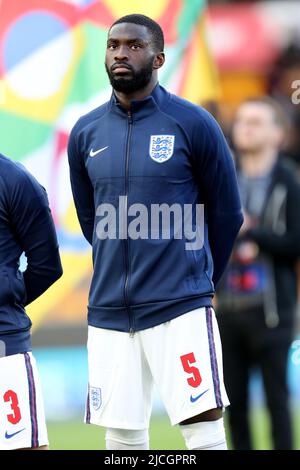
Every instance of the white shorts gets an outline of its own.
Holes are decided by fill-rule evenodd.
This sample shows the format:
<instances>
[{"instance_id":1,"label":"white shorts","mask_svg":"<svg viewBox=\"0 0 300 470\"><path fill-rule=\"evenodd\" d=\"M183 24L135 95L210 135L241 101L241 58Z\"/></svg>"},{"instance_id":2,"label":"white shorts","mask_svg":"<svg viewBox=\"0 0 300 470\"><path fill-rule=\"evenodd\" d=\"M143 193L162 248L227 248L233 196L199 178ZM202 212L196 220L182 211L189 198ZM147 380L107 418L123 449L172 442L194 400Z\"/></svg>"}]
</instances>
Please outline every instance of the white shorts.
<instances>
[{"instance_id":1,"label":"white shorts","mask_svg":"<svg viewBox=\"0 0 300 470\"><path fill-rule=\"evenodd\" d=\"M134 333L133 338L127 333L89 326L88 341L89 383L85 418L85 422L113 428L134 429L147 429L149 425L152 403L152 390L155 383L173 425L210 409L227 407L229 403L223 381L222 350L217 322L212 308L198 308L163 324Z\"/></svg>"},{"instance_id":2,"label":"white shorts","mask_svg":"<svg viewBox=\"0 0 300 470\"><path fill-rule=\"evenodd\" d=\"M0 450L5 450L36 447L48 445L48 440L43 405L42 394L36 362L31 352L18 354L0 358Z\"/></svg>"}]
</instances>

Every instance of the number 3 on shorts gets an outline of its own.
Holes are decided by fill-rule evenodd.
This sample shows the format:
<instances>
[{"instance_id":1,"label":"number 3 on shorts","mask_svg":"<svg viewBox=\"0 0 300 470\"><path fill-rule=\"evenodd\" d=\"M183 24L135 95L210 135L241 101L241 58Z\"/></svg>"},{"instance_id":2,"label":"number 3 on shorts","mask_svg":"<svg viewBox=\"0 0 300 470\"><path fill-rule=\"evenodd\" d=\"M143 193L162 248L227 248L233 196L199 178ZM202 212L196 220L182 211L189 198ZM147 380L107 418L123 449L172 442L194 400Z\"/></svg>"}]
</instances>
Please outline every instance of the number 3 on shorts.
<instances>
[{"instance_id":1,"label":"number 3 on shorts","mask_svg":"<svg viewBox=\"0 0 300 470\"><path fill-rule=\"evenodd\" d=\"M18 396L17 395L14 391L10 390L7 390L3 396L4 402L9 402L13 413L7 415L7 417L8 421L12 424L17 424L21 419L21 414L19 406Z\"/></svg>"},{"instance_id":2,"label":"number 3 on shorts","mask_svg":"<svg viewBox=\"0 0 300 470\"><path fill-rule=\"evenodd\" d=\"M187 379L188 384L193 387L195 388L199 386L202 382L202 378L200 372L198 368L189 364L194 364L196 361L195 357L193 352L189 353L181 356L180 357L184 371L189 374L193 375Z\"/></svg>"}]
</instances>

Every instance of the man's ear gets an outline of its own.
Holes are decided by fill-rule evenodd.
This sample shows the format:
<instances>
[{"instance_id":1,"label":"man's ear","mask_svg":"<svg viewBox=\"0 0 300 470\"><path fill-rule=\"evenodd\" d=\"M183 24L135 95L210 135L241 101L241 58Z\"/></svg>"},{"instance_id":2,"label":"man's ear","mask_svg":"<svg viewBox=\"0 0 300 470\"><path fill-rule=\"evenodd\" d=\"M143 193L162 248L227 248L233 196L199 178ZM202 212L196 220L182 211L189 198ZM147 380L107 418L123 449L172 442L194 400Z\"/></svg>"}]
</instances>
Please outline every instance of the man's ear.
<instances>
[{"instance_id":1,"label":"man's ear","mask_svg":"<svg viewBox=\"0 0 300 470\"><path fill-rule=\"evenodd\" d=\"M162 67L165 61L165 56L164 52L161 52L157 54L154 60L153 67L154 69L158 69Z\"/></svg>"}]
</instances>

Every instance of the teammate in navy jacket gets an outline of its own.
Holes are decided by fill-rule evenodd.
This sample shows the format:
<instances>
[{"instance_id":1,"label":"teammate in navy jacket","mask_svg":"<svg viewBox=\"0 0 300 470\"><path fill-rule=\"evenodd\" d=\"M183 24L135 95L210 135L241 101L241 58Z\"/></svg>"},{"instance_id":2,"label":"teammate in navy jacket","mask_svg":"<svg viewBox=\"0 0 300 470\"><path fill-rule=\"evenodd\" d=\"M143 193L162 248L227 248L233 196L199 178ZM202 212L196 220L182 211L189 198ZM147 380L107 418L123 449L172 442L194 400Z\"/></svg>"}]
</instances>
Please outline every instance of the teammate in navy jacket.
<instances>
[{"instance_id":1,"label":"teammate in navy jacket","mask_svg":"<svg viewBox=\"0 0 300 470\"><path fill-rule=\"evenodd\" d=\"M89 389L86 414L86 421L107 427L107 449L147 449L152 384L156 381L173 425L179 422L188 448L226 448L221 410L228 402L222 379L221 345L212 305L214 288L225 268L235 239L243 220L232 157L220 128L211 115L202 108L169 93L158 84L157 72L164 62L164 38L160 26L144 15L129 15L118 20L109 30L105 65L113 90L111 100L78 120L71 133L68 150L72 188L79 221L84 235L93 248L94 273L89 298L88 317ZM201 224L201 244L189 246L200 206L204 204L204 219ZM186 218L185 209L192 207L191 231L181 230ZM152 219L159 206L162 219Z\"/></svg>"},{"instance_id":2,"label":"teammate in navy jacket","mask_svg":"<svg viewBox=\"0 0 300 470\"><path fill-rule=\"evenodd\" d=\"M49 288L62 274L61 266L56 235L45 190L23 166L12 161L0 154L0 429L0 449L33 448L44 448L48 444L41 392L35 360L31 352L30 332L31 322L25 311L25 307ZM27 256L27 268L23 274L19 269L19 262L22 252Z\"/></svg>"}]
</instances>

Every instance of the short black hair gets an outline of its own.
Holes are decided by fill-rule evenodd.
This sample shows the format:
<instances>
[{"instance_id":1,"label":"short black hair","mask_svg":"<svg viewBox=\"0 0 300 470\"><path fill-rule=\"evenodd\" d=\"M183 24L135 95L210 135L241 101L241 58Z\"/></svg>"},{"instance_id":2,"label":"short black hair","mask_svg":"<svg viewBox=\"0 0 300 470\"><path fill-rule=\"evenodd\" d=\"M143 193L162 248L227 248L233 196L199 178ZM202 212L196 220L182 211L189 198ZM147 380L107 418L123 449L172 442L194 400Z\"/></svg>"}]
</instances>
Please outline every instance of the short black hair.
<instances>
[{"instance_id":1,"label":"short black hair","mask_svg":"<svg viewBox=\"0 0 300 470\"><path fill-rule=\"evenodd\" d=\"M139 25L144 26L148 29L152 36L153 44L154 47L157 52L164 52L164 34L162 29L158 23L153 20L149 17L141 14L130 14L124 16L120 18L111 25L110 29L117 24L126 23L130 23Z\"/></svg>"}]
</instances>

